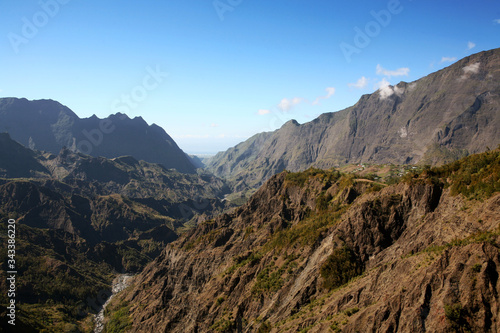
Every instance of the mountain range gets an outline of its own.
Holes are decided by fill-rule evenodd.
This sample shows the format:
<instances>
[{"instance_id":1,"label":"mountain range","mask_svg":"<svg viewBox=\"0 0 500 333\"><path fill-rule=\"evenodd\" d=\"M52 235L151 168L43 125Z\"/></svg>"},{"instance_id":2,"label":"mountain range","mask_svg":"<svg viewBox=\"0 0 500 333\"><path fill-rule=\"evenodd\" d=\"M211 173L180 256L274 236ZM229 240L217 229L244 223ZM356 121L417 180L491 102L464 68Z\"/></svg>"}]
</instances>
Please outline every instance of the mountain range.
<instances>
[{"instance_id":1,"label":"mountain range","mask_svg":"<svg viewBox=\"0 0 500 333\"><path fill-rule=\"evenodd\" d=\"M207 162L207 168L218 176L237 181L236 189L259 186L273 175L284 170L300 171L312 166L323 168L362 163L425 164L437 165L455 160L466 155L485 151L487 147L495 148L500 142L500 48L479 53L463 59L450 66L411 83L401 82L394 86L387 86L369 95L363 95L355 105L337 112L323 114L309 123L300 124L291 119L276 131L257 134L236 146L218 154Z\"/></svg>"},{"instance_id":2,"label":"mountain range","mask_svg":"<svg viewBox=\"0 0 500 333\"><path fill-rule=\"evenodd\" d=\"M500 228L500 148L495 148L500 142L500 49L478 53L414 82L384 87L345 110L324 114L304 125L291 120L275 131L258 134L207 161L187 156L161 127L122 114L82 119L60 103L50 100L0 99L0 220L16 219L17 323L22 332L91 332L94 328L93 316L111 293L111 282L119 273L137 273L130 287L115 297L106 309L104 332L358 332L496 332L500 330ZM0 293L0 316L6 317L7 293ZM6 291L6 263L3 259L0 287ZM6 259L7 247L1 247L0 254ZM6 232L0 234L3 244L7 242Z\"/></svg>"},{"instance_id":3,"label":"mountain range","mask_svg":"<svg viewBox=\"0 0 500 333\"><path fill-rule=\"evenodd\" d=\"M27 147L41 151L47 151L56 154L64 147L92 156L112 158L128 155L132 156L138 160L161 164L167 168L173 168L180 172L187 173L195 173L196 168L189 157L180 149L172 138L160 127L154 124L149 126L141 117L130 119L127 115L118 113L101 120L94 115L93 117L80 119L73 111L57 102L50 100L41 100L29 101L25 99L11 98L0 98L0 132L8 132L12 138Z\"/></svg>"}]
</instances>

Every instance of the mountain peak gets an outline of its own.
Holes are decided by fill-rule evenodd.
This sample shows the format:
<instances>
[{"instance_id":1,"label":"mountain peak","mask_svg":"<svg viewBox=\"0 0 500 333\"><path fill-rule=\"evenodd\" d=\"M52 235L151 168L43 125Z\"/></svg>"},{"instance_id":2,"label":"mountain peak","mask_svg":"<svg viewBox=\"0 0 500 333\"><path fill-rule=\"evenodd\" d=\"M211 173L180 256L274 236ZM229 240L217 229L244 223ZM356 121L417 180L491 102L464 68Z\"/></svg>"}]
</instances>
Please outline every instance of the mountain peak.
<instances>
[{"instance_id":1,"label":"mountain peak","mask_svg":"<svg viewBox=\"0 0 500 333\"><path fill-rule=\"evenodd\" d=\"M363 95L355 105L340 111L321 115L313 121L300 125L292 119L256 145L251 144L251 139L239 145L239 150L230 149L225 153L216 155L208 163L210 170L219 176L233 178L257 186L274 174L282 170L300 171L312 166L328 168L349 163L405 164L412 163L442 164L466 155L484 151L487 146L496 147L500 142L500 69L500 48L472 55L457 62L446 68L409 83L402 81L397 84L383 87L371 94Z\"/></svg>"},{"instance_id":2,"label":"mountain peak","mask_svg":"<svg viewBox=\"0 0 500 333\"><path fill-rule=\"evenodd\" d=\"M168 134L157 126L149 126L143 118L139 116L131 119L125 114L118 113L107 118L101 119L94 114L90 117L81 119L68 108L57 102L50 100L29 101L25 99L7 98L9 99L0 99L0 131L8 132L13 139L33 149L42 150L58 154L63 146L69 147L84 154L112 158L121 156L130 155L139 160L161 164L167 168L173 168L180 172L187 173L193 173L197 170L194 165Z\"/></svg>"},{"instance_id":3,"label":"mountain peak","mask_svg":"<svg viewBox=\"0 0 500 333\"><path fill-rule=\"evenodd\" d=\"M300 126L300 124L294 119L292 119L288 121L283 125L283 127L288 126Z\"/></svg>"}]
</instances>

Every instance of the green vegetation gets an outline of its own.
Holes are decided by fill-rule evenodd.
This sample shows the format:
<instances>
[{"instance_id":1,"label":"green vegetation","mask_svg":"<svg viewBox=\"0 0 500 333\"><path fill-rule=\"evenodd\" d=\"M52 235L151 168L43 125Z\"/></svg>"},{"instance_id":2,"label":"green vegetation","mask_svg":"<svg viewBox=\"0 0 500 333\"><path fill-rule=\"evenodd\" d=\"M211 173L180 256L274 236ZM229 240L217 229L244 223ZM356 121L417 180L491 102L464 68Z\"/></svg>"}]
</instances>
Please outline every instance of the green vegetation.
<instances>
[{"instance_id":1,"label":"green vegetation","mask_svg":"<svg viewBox=\"0 0 500 333\"><path fill-rule=\"evenodd\" d=\"M248 255L249 256L243 257L245 256L240 256L233 258L234 263L235 264L230 267L224 272L224 276L226 274L230 275L239 268L248 265L246 264L250 264L252 265L260 261L262 257L262 254L253 252Z\"/></svg>"},{"instance_id":2,"label":"green vegetation","mask_svg":"<svg viewBox=\"0 0 500 333\"><path fill-rule=\"evenodd\" d=\"M343 311L345 315L347 315L349 317L353 315L358 312L359 312L359 308L357 307L353 307L355 308L350 308Z\"/></svg>"},{"instance_id":3,"label":"green vegetation","mask_svg":"<svg viewBox=\"0 0 500 333\"><path fill-rule=\"evenodd\" d=\"M273 293L277 291L283 286L284 282L282 275L284 273L284 269L281 268L275 271L273 271L271 267L267 267L259 273L256 278L256 281L252 289L252 294L257 295L271 293Z\"/></svg>"},{"instance_id":4,"label":"green vegetation","mask_svg":"<svg viewBox=\"0 0 500 333\"><path fill-rule=\"evenodd\" d=\"M131 327L132 323L129 315L130 305L124 301L109 309L109 311L106 307L105 315L111 313L111 315L106 323L104 327L103 333L124 333L127 329Z\"/></svg>"},{"instance_id":5,"label":"green vegetation","mask_svg":"<svg viewBox=\"0 0 500 333\"><path fill-rule=\"evenodd\" d=\"M211 330L214 330L220 332L233 332L235 325L234 321L229 319L223 318L221 318L210 327Z\"/></svg>"},{"instance_id":6,"label":"green vegetation","mask_svg":"<svg viewBox=\"0 0 500 333\"><path fill-rule=\"evenodd\" d=\"M442 254L445 250L453 247L464 246L471 244L489 243L497 247L500 247L500 243L497 242L497 240L500 235L500 226L494 231L483 231L477 232L467 237L460 239L454 239L453 241L446 243L442 245L434 245L430 246L423 250L419 252L410 254L401 258L405 258L425 253L426 254L432 254L430 255L438 254L438 255ZM483 266L481 264L476 264L471 267L472 272L479 272Z\"/></svg>"},{"instance_id":7,"label":"green vegetation","mask_svg":"<svg viewBox=\"0 0 500 333\"><path fill-rule=\"evenodd\" d=\"M268 321L264 321L260 326L258 330L257 329L257 333L267 333L271 332L272 328L271 324Z\"/></svg>"},{"instance_id":8,"label":"green vegetation","mask_svg":"<svg viewBox=\"0 0 500 333\"><path fill-rule=\"evenodd\" d=\"M323 279L323 287L327 289L333 289L343 285L353 278L362 274L363 270L362 265L356 257L353 251L346 247L335 249L333 252L322 265L320 269L320 273Z\"/></svg>"},{"instance_id":9,"label":"green vegetation","mask_svg":"<svg viewBox=\"0 0 500 333\"><path fill-rule=\"evenodd\" d=\"M90 248L82 239L59 230L33 228L18 222L16 244L16 262L18 274L17 286L17 298L23 300L19 305L21 320L38 330L47 332L82 331L92 327L91 314L96 313L110 294L111 282L118 271L125 269L132 271L140 270L153 259L141 252L148 251L133 240L114 243L102 242ZM156 246L156 242L150 239L140 241L143 245ZM6 295L1 294L0 304L3 308L7 302ZM7 247L0 248L0 257L6 258ZM2 270L6 271L6 260L2 260ZM6 243L4 235L1 240ZM75 329L67 330L68 326Z\"/></svg>"},{"instance_id":10,"label":"green vegetation","mask_svg":"<svg viewBox=\"0 0 500 333\"><path fill-rule=\"evenodd\" d=\"M384 188L385 187L381 184L377 183L373 183L367 190L366 193L377 192L378 192Z\"/></svg>"},{"instance_id":11,"label":"green vegetation","mask_svg":"<svg viewBox=\"0 0 500 333\"><path fill-rule=\"evenodd\" d=\"M470 328L467 322L466 317L466 311L460 303L453 303L455 304L445 305L444 309L445 311L445 316L449 323L452 329L456 331L465 332L470 332Z\"/></svg>"},{"instance_id":12,"label":"green vegetation","mask_svg":"<svg viewBox=\"0 0 500 333\"><path fill-rule=\"evenodd\" d=\"M283 264L279 267L275 264L275 261L273 261L257 274L254 285L252 288L252 294L255 296L272 294L276 292L281 289L294 270L298 265L296 261L299 256L292 254L288 256L285 256L285 260ZM274 260L278 259L276 256Z\"/></svg>"},{"instance_id":13,"label":"green vegetation","mask_svg":"<svg viewBox=\"0 0 500 333\"><path fill-rule=\"evenodd\" d=\"M342 214L347 210L348 206L337 206L325 211L325 210L306 218L295 225L287 229L281 230L275 233L271 239L264 247L265 250L276 250L288 248L297 243L303 246L307 245L312 246L319 239L321 234L329 228L337 223Z\"/></svg>"},{"instance_id":14,"label":"green vegetation","mask_svg":"<svg viewBox=\"0 0 500 333\"><path fill-rule=\"evenodd\" d=\"M154 257L150 257L133 248L126 246L122 245L117 247L117 252L118 256L122 258L121 259L122 265L125 271L130 272L138 272L148 264ZM157 244L151 245L156 247Z\"/></svg>"},{"instance_id":15,"label":"green vegetation","mask_svg":"<svg viewBox=\"0 0 500 333\"><path fill-rule=\"evenodd\" d=\"M341 329L339 325L338 321L333 321L331 325L330 324L330 329L335 332L337 333L341 332Z\"/></svg>"},{"instance_id":16,"label":"green vegetation","mask_svg":"<svg viewBox=\"0 0 500 333\"><path fill-rule=\"evenodd\" d=\"M214 229L205 234L201 235L194 240L190 241L184 245L183 250L188 251L192 249L196 246L200 244L208 245L217 239L218 234L219 236L220 230L218 229ZM208 221L204 223L213 223L213 221Z\"/></svg>"},{"instance_id":17,"label":"green vegetation","mask_svg":"<svg viewBox=\"0 0 500 333\"><path fill-rule=\"evenodd\" d=\"M482 265L480 264L476 264L472 266L471 269L474 273L479 273L481 271Z\"/></svg>"},{"instance_id":18,"label":"green vegetation","mask_svg":"<svg viewBox=\"0 0 500 333\"><path fill-rule=\"evenodd\" d=\"M289 185L302 187L311 179L318 179L322 180L327 187L338 180L341 176L340 172L335 170L331 171L323 170L315 168L310 168L303 172L292 173L288 172L286 175L285 181L285 185Z\"/></svg>"},{"instance_id":19,"label":"green vegetation","mask_svg":"<svg viewBox=\"0 0 500 333\"><path fill-rule=\"evenodd\" d=\"M472 155L444 166L432 168L428 167L419 173L413 173L406 176L405 181L415 182L424 180L433 183L444 182L445 187L450 187L452 195L462 194L469 199L483 200L489 198L495 193L500 191L500 149L480 154Z\"/></svg>"},{"instance_id":20,"label":"green vegetation","mask_svg":"<svg viewBox=\"0 0 500 333\"><path fill-rule=\"evenodd\" d=\"M331 200L333 199L333 196L330 194L325 195L325 194L323 191L318 197L316 201L316 209L319 211L323 211L327 210Z\"/></svg>"},{"instance_id":21,"label":"green vegetation","mask_svg":"<svg viewBox=\"0 0 500 333\"><path fill-rule=\"evenodd\" d=\"M86 317L88 312L97 312L98 308L109 294L113 277L113 268L106 263L93 261L88 254L82 252L80 241L71 239L64 232L53 230L44 230L17 224L16 253L16 264L19 277L16 282L17 292L16 298L23 301L19 305L22 320L38 330L50 332L57 332L64 331L61 327L76 327L82 331L82 320ZM6 294L0 294L0 303L3 308L7 302ZM0 250L0 257L6 258L6 247ZM6 272L6 260L2 260L2 269ZM86 302L89 298L93 302Z\"/></svg>"}]
</instances>

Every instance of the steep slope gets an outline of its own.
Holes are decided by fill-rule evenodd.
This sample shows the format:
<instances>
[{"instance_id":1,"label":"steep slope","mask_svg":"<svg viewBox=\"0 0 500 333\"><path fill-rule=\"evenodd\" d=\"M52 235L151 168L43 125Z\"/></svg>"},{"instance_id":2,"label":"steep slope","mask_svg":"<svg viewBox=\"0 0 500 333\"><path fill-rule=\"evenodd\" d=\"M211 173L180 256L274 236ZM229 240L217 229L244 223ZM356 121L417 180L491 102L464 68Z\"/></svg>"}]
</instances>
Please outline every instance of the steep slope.
<instances>
[{"instance_id":1,"label":"steep slope","mask_svg":"<svg viewBox=\"0 0 500 333\"><path fill-rule=\"evenodd\" d=\"M289 121L275 132L259 134L225 152L218 154L208 162L207 167L216 175L234 180L243 185L258 186L272 175L284 170L299 171L312 166L327 168L348 163L441 164L471 154L485 151L487 147L494 148L500 143L500 48L469 56L444 69L411 83L401 82L397 85L384 88L370 95L365 95L353 106L339 112L323 114L313 121L300 125L295 121Z\"/></svg>"},{"instance_id":2,"label":"steep slope","mask_svg":"<svg viewBox=\"0 0 500 333\"><path fill-rule=\"evenodd\" d=\"M162 164L167 168L175 168L178 172L195 173L195 168L191 161L164 130L155 124L149 126L140 116L132 119L125 115L118 113L102 120L94 116L87 118L81 119L68 108L53 100L41 100L29 101L25 99L9 98L0 98L0 131L9 133L12 138L27 147L57 153L65 146L77 151L94 156L100 156L111 158L127 155L133 156L137 159L149 162Z\"/></svg>"},{"instance_id":3,"label":"steep slope","mask_svg":"<svg viewBox=\"0 0 500 333\"><path fill-rule=\"evenodd\" d=\"M81 331L82 326L77 323L89 322L92 316L87 313L99 311L98 307L108 295L113 277L118 272L138 272L156 256L165 245L178 237L174 230L180 224L172 218L163 216L151 207L118 195L98 196L87 196L74 194L68 196L37 183L23 180L0 180L0 218L3 222L12 217L16 222L16 267L17 273L16 295L20 321L36 331L58 332L65 331ZM4 290L6 278L6 260L3 260L2 279L0 286ZM7 245L7 225L4 224L1 240ZM7 247L0 249L2 259L7 257ZM0 298L2 306L7 303L6 292ZM87 303L88 299L95 299L92 304Z\"/></svg>"},{"instance_id":4,"label":"steep slope","mask_svg":"<svg viewBox=\"0 0 500 333\"><path fill-rule=\"evenodd\" d=\"M12 140L7 133L0 133L0 177L11 177L15 178L26 177L31 177L39 173L44 174L48 174L48 170L41 164L37 158L37 154L31 150Z\"/></svg>"},{"instance_id":5,"label":"steep slope","mask_svg":"<svg viewBox=\"0 0 500 333\"><path fill-rule=\"evenodd\" d=\"M161 165L137 160L129 155L111 159L75 153L64 147L58 155L34 151L24 147L4 133L0 136L0 178L0 198L0 220L5 221L10 218L16 219L16 251L18 318L17 324L23 332L38 331L54 332L71 331L90 331L92 327L92 313L96 313L109 295L111 282L118 273L139 271L156 257L166 244L178 238L177 232L190 220L195 223L228 208L229 204L221 200L228 189L224 181L210 174L186 174L167 169ZM2 264L0 288L6 290L7 246L0 249ZM7 245L7 222L0 236L3 243ZM2 293L0 300L2 309L6 309L7 293ZM0 331L7 326L5 321L0 326Z\"/></svg>"},{"instance_id":6,"label":"steep slope","mask_svg":"<svg viewBox=\"0 0 500 333\"><path fill-rule=\"evenodd\" d=\"M429 169L420 174L408 174L400 184L384 187L371 181L336 172L311 169L302 173L284 172L273 177L241 208L202 224L167 247L158 258L136 277L132 287L115 300L108 327L126 327L132 332L295 332L299 330L311 332L339 331L406 332L443 332L461 330L496 332L500 329L500 282L498 278L500 270L500 149L493 152L476 155L440 168Z\"/></svg>"}]
</instances>

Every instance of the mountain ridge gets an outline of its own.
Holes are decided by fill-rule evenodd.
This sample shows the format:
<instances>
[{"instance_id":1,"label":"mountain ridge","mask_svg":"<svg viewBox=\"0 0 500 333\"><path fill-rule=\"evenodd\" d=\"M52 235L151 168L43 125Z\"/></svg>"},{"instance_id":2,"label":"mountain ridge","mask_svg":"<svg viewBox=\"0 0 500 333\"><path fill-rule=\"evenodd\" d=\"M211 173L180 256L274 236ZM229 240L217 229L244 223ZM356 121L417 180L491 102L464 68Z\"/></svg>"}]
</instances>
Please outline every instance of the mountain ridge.
<instances>
[{"instance_id":1,"label":"mountain ridge","mask_svg":"<svg viewBox=\"0 0 500 333\"><path fill-rule=\"evenodd\" d=\"M317 118L301 125L291 120L275 131L257 134L246 141L218 154L207 162L207 167L212 173L251 187L257 187L272 175L284 170L299 171L312 167L328 168L349 163L440 164L471 154L484 151L488 147L496 147L500 142L498 129L500 125L500 48L479 53L460 60L450 66L410 83L401 82L394 86L385 87L372 94L363 95L355 105L340 111L322 114Z\"/></svg>"},{"instance_id":2,"label":"mountain ridge","mask_svg":"<svg viewBox=\"0 0 500 333\"><path fill-rule=\"evenodd\" d=\"M0 98L0 131L9 133L12 138L27 147L34 149L47 151L57 154L63 146L89 155L111 158L127 155L133 155L136 159L161 164L168 168L174 168L180 172L189 173L195 173L196 169L189 157L180 149L172 138L157 124L148 125L142 117L129 118L126 114L117 113L101 119L94 115L88 118L80 118L67 107L58 102L51 100L39 100L29 101L23 98Z\"/></svg>"}]
</instances>

